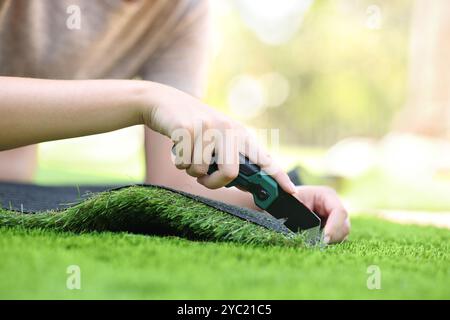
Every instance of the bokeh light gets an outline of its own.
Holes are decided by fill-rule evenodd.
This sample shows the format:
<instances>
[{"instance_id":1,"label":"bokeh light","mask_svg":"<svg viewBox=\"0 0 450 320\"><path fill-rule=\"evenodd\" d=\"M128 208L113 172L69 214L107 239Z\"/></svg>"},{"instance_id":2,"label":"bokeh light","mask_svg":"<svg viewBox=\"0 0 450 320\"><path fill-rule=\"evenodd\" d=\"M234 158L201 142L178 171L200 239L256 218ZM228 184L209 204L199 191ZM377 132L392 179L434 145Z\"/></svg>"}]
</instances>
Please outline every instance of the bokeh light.
<instances>
[{"instance_id":1,"label":"bokeh light","mask_svg":"<svg viewBox=\"0 0 450 320\"><path fill-rule=\"evenodd\" d=\"M341 141L329 149L325 157L325 161L328 173L336 176L348 178L355 178L362 175L374 166L377 160L377 155L376 144L374 140L365 138L349 138Z\"/></svg>"},{"instance_id":2,"label":"bokeh light","mask_svg":"<svg viewBox=\"0 0 450 320\"><path fill-rule=\"evenodd\" d=\"M260 40L269 45L279 45L289 41L301 25L304 15L314 1L310 0L280 0L276 1L270 0L235 0L237 5L245 23L255 32Z\"/></svg>"},{"instance_id":3,"label":"bokeh light","mask_svg":"<svg viewBox=\"0 0 450 320\"><path fill-rule=\"evenodd\" d=\"M288 79L283 75L277 72L272 72L266 74L261 77L261 82L265 92L265 105L268 107L278 107L282 105L286 101L289 96L290 92L290 84Z\"/></svg>"},{"instance_id":4,"label":"bokeh light","mask_svg":"<svg viewBox=\"0 0 450 320\"><path fill-rule=\"evenodd\" d=\"M241 75L232 80L229 91L228 100L230 109L234 115L242 119L249 119L254 117L261 113L264 109L264 97L265 99L264 89L259 80L249 75Z\"/></svg>"}]
</instances>

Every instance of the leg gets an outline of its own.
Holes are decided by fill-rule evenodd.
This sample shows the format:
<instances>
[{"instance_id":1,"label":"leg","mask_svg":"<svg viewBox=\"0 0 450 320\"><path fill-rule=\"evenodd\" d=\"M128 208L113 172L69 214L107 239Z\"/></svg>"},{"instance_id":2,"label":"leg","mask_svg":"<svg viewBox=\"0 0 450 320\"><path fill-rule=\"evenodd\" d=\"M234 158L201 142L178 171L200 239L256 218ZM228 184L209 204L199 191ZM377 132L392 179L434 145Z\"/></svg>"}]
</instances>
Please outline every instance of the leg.
<instances>
[{"instance_id":1,"label":"leg","mask_svg":"<svg viewBox=\"0 0 450 320\"><path fill-rule=\"evenodd\" d=\"M37 166L37 145L32 145L34 146L29 146L6 151L0 152L0 181L19 182L32 182Z\"/></svg>"}]
</instances>

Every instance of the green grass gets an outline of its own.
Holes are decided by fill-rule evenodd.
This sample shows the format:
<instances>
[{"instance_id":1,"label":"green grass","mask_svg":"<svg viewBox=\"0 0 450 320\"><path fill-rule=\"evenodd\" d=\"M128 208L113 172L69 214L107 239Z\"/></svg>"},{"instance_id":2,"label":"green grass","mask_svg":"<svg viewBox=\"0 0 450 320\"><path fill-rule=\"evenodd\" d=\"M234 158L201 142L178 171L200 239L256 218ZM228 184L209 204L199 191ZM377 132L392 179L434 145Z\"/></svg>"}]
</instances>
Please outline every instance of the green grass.
<instances>
[{"instance_id":1,"label":"green grass","mask_svg":"<svg viewBox=\"0 0 450 320\"><path fill-rule=\"evenodd\" d=\"M358 217L353 220L353 233L347 243L323 248L309 248L304 246L301 238L283 235L244 221L167 190L137 187L99 195L60 214L52 213L25 215L4 211L0 213L0 299L28 298L85 299L89 298L134 299L188 298L192 299L237 298L285 298L289 299L308 298L364 298L375 299L406 298L450 298L450 231L429 227L403 226L371 218ZM143 226L154 226L159 224L169 226L173 233L197 239L196 241L178 237L147 236L114 231L130 229L146 230ZM81 268L81 290L66 289L67 269L72 264ZM367 289L367 268L371 265L378 265L381 271L381 290Z\"/></svg>"},{"instance_id":2,"label":"green grass","mask_svg":"<svg viewBox=\"0 0 450 320\"><path fill-rule=\"evenodd\" d=\"M449 250L450 236L448 230L411 226L403 226L368 218L358 218L353 221L354 231L347 243L322 249L277 245L249 245L230 242L207 242L191 241L174 237L163 237L104 232L78 235L73 233L38 230L27 230L20 227L0 229L0 299L29 298L33 299L52 298L64 299L107 298L116 299L205 298L285 298L289 299L306 298L358 298L379 299L402 298L450 298L450 261ZM81 290L66 290L66 268L70 265L78 265L81 269ZM366 285L369 265L379 265L381 272L381 290L369 290Z\"/></svg>"}]
</instances>

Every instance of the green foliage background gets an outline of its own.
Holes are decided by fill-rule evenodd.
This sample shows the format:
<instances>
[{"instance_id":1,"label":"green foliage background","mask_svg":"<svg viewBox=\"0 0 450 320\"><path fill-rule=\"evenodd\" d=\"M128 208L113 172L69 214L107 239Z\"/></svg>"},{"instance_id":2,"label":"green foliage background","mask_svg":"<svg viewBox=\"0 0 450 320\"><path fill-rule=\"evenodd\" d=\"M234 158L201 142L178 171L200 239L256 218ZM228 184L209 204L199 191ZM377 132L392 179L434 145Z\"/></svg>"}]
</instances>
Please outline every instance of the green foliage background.
<instances>
[{"instance_id":1,"label":"green foliage background","mask_svg":"<svg viewBox=\"0 0 450 320\"><path fill-rule=\"evenodd\" d=\"M278 46L267 45L260 41L253 31L248 28L235 9L222 17L220 22L224 33L223 47L211 66L211 71L207 101L227 111L227 93L230 81L234 76L245 73L257 76L269 72L276 71L287 77L291 86L289 99L281 107L268 109L262 114L252 119L246 123L259 128L281 128L281 142L290 144L329 145L347 136L360 135L379 137L388 131L396 113L403 105L406 93L409 28L411 12L413 1L405 0L385 1L353 0L319 0L314 2L304 18L301 28L289 42ZM367 9L371 5L377 5L382 11L382 24L380 29L372 30L366 27Z\"/></svg>"}]
</instances>

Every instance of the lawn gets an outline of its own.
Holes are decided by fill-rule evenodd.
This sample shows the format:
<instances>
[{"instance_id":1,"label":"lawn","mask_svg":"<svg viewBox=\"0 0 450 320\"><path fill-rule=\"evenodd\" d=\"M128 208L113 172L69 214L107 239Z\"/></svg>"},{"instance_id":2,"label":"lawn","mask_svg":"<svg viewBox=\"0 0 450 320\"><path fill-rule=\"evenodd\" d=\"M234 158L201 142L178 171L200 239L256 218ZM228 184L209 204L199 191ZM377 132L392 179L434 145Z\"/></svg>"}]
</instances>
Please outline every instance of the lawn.
<instances>
[{"instance_id":1,"label":"lawn","mask_svg":"<svg viewBox=\"0 0 450 320\"><path fill-rule=\"evenodd\" d=\"M238 299L268 298L279 299L356 298L383 299L450 298L450 231L438 228L399 225L368 217L353 218L353 231L348 242L334 246L310 248L303 245L300 237L289 237L249 223L188 199L155 189L148 191L138 189L121 192L113 196L103 195L60 214L48 213L41 216L13 214L3 210L0 217L0 257L0 298L7 299L25 298L38 299L48 298L153 299L212 299L219 298ZM127 193L134 203L146 192L153 192L153 198L158 197L142 213L139 223L144 224L150 222L146 219L156 212L166 225L179 226L180 234L189 229L200 240L195 241L173 236L167 237L132 234L124 232L110 232L105 230L118 230L133 220L141 209L140 204L128 208L120 221L116 222L121 211L115 208ZM67 268L72 265L79 266L81 273L81 290L70 290L66 288ZM381 289L370 290L367 286L368 268L374 265L380 268ZM97 215L104 204L108 203L108 214ZM118 209L124 210L123 204Z\"/></svg>"},{"instance_id":2,"label":"lawn","mask_svg":"<svg viewBox=\"0 0 450 320\"><path fill-rule=\"evenodd\" d=\"M83 299L95 298L104 299L212 299L216 298L245 299L319 299L349 298L354 299L450 299L450 231L445 229L397 224L363 215L352 217L352 232L347 242L338 245L311 248L304 246L301 237L289 237L249 223L193 201L156 190L135 190L130 194L125 190L112 198L104 194L68 210L62 215L47 213L39 216L15 214L0 209L0 299L30 298ZM121 182L126 174L115 174L122 166L104 166L109 169L96 176L94 167L81 161L71 164L69 172L55 157L41 157L38 183L87 183ZM134 234L123 230L154 224L155 212L159 219L156 224L166 224L179 236L165 236ZM81 273L81 290L69 290L66 285L68 266L79 266ZM370 290L367 285L371 266L378 266L381 277L381 289ZM144 201L142 192L152 192L152 205ZM137 169L129 176L131 181L137 181L141 173ZM373 189L364 191L362 196L378 191ZM139 164L137 159L131 163Z\"/></svg>"},{"instance_id":3,"label":"lawn","mask_svg":"<svg viewBox=\"0 0 450 320\"><path fill-rule=\"evenodd\" d=\"M297 247L249 245L224 242L196 242L174 237L143 236L124 233L98 233L81 235L49 231L33 231L16 228L1 229L0 252L2 259L0 266L0 298L25 298L38 299L49 298L152 299L194 299L236 298L249 299L258 298L315 299L319 298L384 299L450 298L450 278L449 233L443 230L413 226L403 226L368 218L358 218L353 220L354 232L347 243L322 249L312 249ZM66 270L69 265L78 265L81 270L81 290L67 290L66 285ZM371 290L367 289L367 267L375 264L381 269L381 290Z\"/></svg>"}]
</instances>

